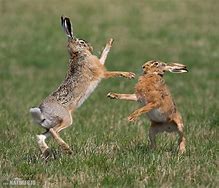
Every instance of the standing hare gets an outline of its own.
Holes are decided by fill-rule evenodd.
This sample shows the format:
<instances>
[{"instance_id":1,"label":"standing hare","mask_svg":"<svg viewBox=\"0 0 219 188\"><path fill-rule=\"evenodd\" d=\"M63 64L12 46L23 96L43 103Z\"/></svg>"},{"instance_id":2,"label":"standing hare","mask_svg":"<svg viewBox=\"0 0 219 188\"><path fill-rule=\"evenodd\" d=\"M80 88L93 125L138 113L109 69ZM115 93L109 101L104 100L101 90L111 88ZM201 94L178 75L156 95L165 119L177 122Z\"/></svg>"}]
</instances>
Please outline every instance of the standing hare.
<instances>
[{"instance_id":1,"label":"standing hare","mask_svg":"<svg viewBox=\"0 0 219 188\"><path fill-rule=\"evenodd\" d=\"M178 132L179 136L179 150L182 154L185 150L185 139L183 133L183 122L180 113L176 110L176 106L167 87L163 78L164 72L167 71L174 73L181 73L188 72L185 65L175 63L167 64L162 62L154 61L148 61L142 66L143 70L143 76L140 76L139 80L135 87L135 94L126 94L108 93L108 97L112 99L119 99L124 100L137 101L141 103L142 107L134 111L128 118L129 121L135 121L138 117L144 113L146 113L149 118L151 122L151 126L149 130L149 139L151 149L156 147L155 137L157 133L166 131L167 132Z\"/></svg>"},{"instance_id":2,"label":"standing hare","mask_svg":"<svg viewBox=\"0 0 219 188\"><path fill-rule=\"evenodd\" d=\"M66 17L61 17L61 24L68 38L68 43L67 47L70 55L68 71L64 80L55 91L51 93L48 97L43 100L39 107L31 108L30 111L34 122L46 129L46 132L37 136L37 142L39 146L41 151L45 156L49 154L48 146L45 142L45 139L52 135L53 137L61 147L65 151L68 153L72 152L68 144L65 143L59 135L58 133L72 124L72 117L71 113L75 111L89 96L94 90L100 82L102 78L119 77L134 78L134 73L128 72L123 72L107 71L104 65L106 59L112 45L113 39L110 39L106 45L102 53L100 58L99 58L92 54L92 47L88 43L83 40L77 38L73 35L73 31L71 25L70 19Z\"/></svg>"}]
</instances>

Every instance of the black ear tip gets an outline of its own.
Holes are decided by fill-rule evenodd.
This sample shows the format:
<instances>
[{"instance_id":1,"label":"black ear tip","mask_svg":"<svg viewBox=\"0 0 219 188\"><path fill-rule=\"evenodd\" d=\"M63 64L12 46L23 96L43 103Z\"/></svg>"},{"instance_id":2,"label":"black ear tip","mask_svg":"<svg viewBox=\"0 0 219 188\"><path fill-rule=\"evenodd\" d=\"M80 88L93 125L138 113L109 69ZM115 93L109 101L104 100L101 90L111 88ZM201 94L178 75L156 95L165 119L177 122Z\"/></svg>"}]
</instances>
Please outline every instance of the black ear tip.
<instances>
[{"instance_id":1,"label":"black ear tip","mask_svg":"<svg viewBox=\"0 0 219 188\"><path fill-rule=\"evenodd\" d=\"M63 28L67 36L73 38L73 30L71 24L70 18L66 17L62 15L61 18L61 25Z\"/></svg>"},{"instance_id":2,"label":"black ear tip","mask_svg":"<svg viewBox=\"0 0 219 188\"><path fill-rule=\"evenodd\" d=\"M61 25L63 25L64 21L64 16L62 14L61 19Z\"/></svg>"},{"instance_id":3,"label":"black ear tip","mask_svg":"<svg viewBox=\"0 0 219 188\"><path fill-rule=\"evenodd\" d=\"M71 23L70 18L68 17L63 18L67 21L65 22Z\"/></svg>"}]
</instances>

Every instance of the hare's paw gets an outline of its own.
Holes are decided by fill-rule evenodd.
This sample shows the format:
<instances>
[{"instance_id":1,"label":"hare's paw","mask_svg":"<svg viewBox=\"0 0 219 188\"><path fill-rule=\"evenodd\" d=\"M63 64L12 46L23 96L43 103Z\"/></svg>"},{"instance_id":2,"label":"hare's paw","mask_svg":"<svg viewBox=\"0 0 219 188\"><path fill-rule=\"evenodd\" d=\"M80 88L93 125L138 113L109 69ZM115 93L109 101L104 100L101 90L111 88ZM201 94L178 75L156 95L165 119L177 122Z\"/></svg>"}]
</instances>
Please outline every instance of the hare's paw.
<instances>
[{"instance_id":1,"label":"hare's paw","mask_svg":"<svg viewBox=\"0 0 219 188\"><path fill-rule=\"evenodd\" d=\"M181 149L180 147L178 150L178 154L181 155L185 153L186 152L185 148Z\"/></svg>"},{"instance_id":2,"label":"hare's paw","mask_svg":"<svg viewBox=\"0 0 219 188\"><path fill-rule=\"evenodd\" d=\"M186 151L184 143L181 143L178 149L178 153L180 154L184 154Z\"/></svg>"},{"instance_id":3,"label":"hare's paw","mask_svg":"<svg viewBox=\"0 0 219 188\"><path fill-rule=\"evenodd\" d=\"M135 77L135 73L131 72L125 72L123 75L123 77L131 79L134 79Z\"/></svg>"},{"instance_id":4,"label":"hare's paw","mask_svg":"<svg viewBox=\"0 0 219 188\"><path fill-rule=\"evenodd\" d=\"M111 92L107 94L107 98L108 97L111 99L118 99L118 95L115 93L111 93Z\"/></svg>"},{"instance_id":5,"label":"hare's paw","mask_svg":"<svg viewBox=\"0 0 219 188\"><path fill-rule=\"evenodd\" d=\"M132 122L136 121L138 116L136 114L132 114L128 116L128 121Z\"/></svg>"},{"instance_id":6,"label":"hare's paw","mask_svg":"<svg viewBox=\"0 0 219 188\"><path fill-rule=\"evenodd\" d=\"M67 154L71 155L73 152L73 151L67 144L63 144L62 146L61 144L62 151L66 154Z\"/></svg>"},{"instance_id":7,"label":"hare's paw","mask_svg":"<svg viewBox=\"0 0 219 188\"><path fill-rule=\"evenodd\" d=\"M41 157L45 160L49 160L47 159L53 158L53 153L51 149L49 148L47 148L41 155Z\"/></svg>"},{"instance_id":8,"label":"hare's paw","mask_svg":"<svg viewBox=\"0 0 219 188\"><path fill-rule=\"evenodd\" d=\"M65 151L63 152L70 155L73 154L73 150L69 148L67 149L62 150Z\"/></svg>"},{"instance_id":9,"label":"hare's paw","mask_svg":"<svg viewBox=\"0 0 219 188\"><path fill-rule=\"evenodd\" d=\"M63 153L69 154L67 155L72 155L73 154L73 150L72 149L68 149L63 151L65 152Z\"/></svg>"},{"instance_id":10,"label":"hare's paw","mask_svg":"<svg viewBox=\"0 0 219 188\"><path fill-rule=\"evenodd\" d=\"M113 38L112 38L110 38L107 44L108 44L111 48L114 40Z\"/></svg>"}]
</instances>

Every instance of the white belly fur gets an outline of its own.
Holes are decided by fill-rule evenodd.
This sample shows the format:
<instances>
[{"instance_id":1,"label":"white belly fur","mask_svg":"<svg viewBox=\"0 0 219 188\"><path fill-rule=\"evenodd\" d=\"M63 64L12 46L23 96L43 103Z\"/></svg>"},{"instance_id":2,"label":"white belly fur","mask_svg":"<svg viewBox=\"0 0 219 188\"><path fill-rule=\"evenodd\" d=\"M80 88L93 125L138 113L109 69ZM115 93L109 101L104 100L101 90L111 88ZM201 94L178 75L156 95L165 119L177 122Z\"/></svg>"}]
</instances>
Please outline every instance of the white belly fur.
<instances>
[{"instance_id":1,"label":"white belly fur","mask_svg":"<svg viewBox=\"0 0 219 188\"><path fill-rule=\"evenodd\" d=\"M148 116L150 120L157 122L165 122L167 118L166 119L165 115L160 112L159 109L155 109L151 110L151 111L147 113L147 117Z\"/></svg>"},{"instance_id":2,"label":"white belly fur","mask_svg":"<svg viewBox=\"0 0 219 188\"><path fill-rule=\"evenodd\" d=\"M151 110L151 111L147 113L147 117L148 116L150 120L157 122L165 122L167 118L166 119L165 115L160 112L159 109L155 109ZM143 106L147 105L147 102L145 98L141 98L141 96L138 100Z\"/></svg>"},{"instance_id":3,"label":"white belly fur","mask_svg":"<svg viewBox=\"0 0 219 188\"><path fill-rule=\"evenodd\" d=\"M87 99L97 86L101 80L99 79L100 80L93 81L89 86L82 97L80 98L77 104L77 107L80 107L86 99Z\"/></svg>"}]
</instances>

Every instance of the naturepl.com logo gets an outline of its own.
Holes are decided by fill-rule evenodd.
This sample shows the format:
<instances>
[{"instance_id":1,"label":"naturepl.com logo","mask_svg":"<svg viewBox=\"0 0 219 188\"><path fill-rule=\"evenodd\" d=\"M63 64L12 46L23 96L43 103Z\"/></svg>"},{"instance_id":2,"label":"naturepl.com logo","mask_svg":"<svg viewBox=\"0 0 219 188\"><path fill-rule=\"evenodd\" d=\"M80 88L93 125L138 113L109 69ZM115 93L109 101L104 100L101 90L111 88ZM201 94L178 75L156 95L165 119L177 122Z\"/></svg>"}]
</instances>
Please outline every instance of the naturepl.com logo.
<instances>
[{"instance_id":1,"label":"naturepl.com logo","mask_svg":"<svg viewBox=\"0 0 219 188\"><path fill-rule=\"evenodd\" d=\"M4 180L2 183L3 186L17 186L21 185L25 186L29 186L34 185L32 186L36 185L36 181L34 180L24 180L20 178L16 178L18 177L14 178L10 180Z\"/></svg>"}]
</instances>

